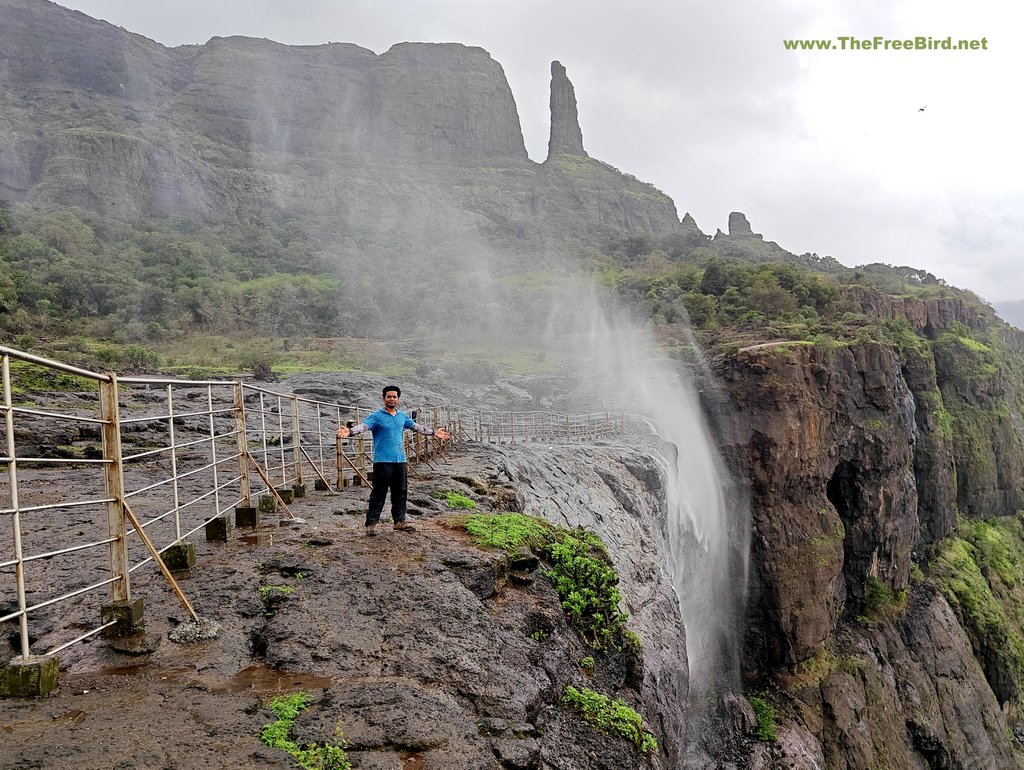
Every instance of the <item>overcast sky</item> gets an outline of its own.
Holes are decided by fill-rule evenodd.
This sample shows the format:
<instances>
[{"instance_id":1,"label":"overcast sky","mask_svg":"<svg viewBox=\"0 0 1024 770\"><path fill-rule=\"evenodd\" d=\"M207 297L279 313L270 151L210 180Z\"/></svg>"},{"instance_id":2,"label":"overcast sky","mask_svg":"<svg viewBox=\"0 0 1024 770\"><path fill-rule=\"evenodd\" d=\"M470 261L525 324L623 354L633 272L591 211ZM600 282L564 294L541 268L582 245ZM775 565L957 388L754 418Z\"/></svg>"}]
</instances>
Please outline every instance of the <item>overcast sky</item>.
<instances>
[{"instance_id":1,"label":"overcast sky","mask_svg":"<svg viewBox=\"0 0 1024 770\"><path fill-rule=\"evenodd\" d=\"M207 41L212 36L249 35L289 44L351 42L380 53L402 41L456 42L483 47L503 66L515 96L530 157L543 162L547 150L550 61L562 61L575 87L585 148L593 156L658 187L675 200L680 216L689 211L707 234L726 228L729 211L744 211L756 231L791 251L832 255L848 266L877 261L924 268L991 301L1024 299L1024 160L1020 82L1024 67L1024 4L1003 0L846 0L765 0L759 3L620 0L260 0L66 0L60 3L170 46ZM878 37L901 41L913 37L985 40L986 50L851 50L786 51L784 39L864 39Z\"/></svg>"}]
</instances>

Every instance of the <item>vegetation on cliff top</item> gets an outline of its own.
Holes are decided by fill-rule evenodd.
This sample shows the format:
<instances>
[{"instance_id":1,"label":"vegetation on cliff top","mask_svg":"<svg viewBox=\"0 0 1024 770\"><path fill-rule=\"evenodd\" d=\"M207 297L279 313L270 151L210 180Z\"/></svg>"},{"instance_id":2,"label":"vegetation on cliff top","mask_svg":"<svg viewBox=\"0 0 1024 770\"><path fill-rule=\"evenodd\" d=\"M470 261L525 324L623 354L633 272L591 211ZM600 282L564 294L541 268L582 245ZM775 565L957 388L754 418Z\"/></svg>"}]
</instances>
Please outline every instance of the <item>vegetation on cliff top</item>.
<instances>
[{"instance_id":1,"label":"vegetation on cliff top","mask_svg":"<svg viewBox=\"0 0 1024 770\"><path fill-rule=\"evenodd\" d=\"M544 574L551 582L560 598L569 623L585 642L595 648L604 648L619 641L623 634L627 615L618 608L621 598L618 588L618 575L609 563L605 546L599 537L585 530L569 530L520 513L469 515L457 521L471 534L477 543L515 553L524 547L534 552L551 565Z\"/></svg>"},{"instance_id":2,"label":"vegetation on cliff top","mask_svg":"<svg viewBox=\"0 0 1024 770\"><path fill-rule=\"evenodd\" d=\"M413 244L396 235L383 241L379 233L344 232L293 213L271 212L261 219L205 225L180 218L124 224L81 209L40 209L0 204L0 338L21 348L39 345L62 359L135 370L216 362L229 369L277 368L415 368L415 357L369 348L385 329L401 328L404 336L421 337L431 328L478 327L481 278L449 254L452 244ZM693 227L660 238L613 229L561 233L559 247L587 270L620 302L651 319L670 351L683 358L690 355L687 317L702 344L715 350L778 340L811 341L819 344L870 339L910 345L913 337L900 323L872 317L857 300L858 288L917 298L957 297L991 316L983 302L920 270L874 265L849 270L830 258L791 255L774 244L751 238L708 239ZM530 229L499 237L484 230L479 237L494 249L514 254L489 283L488 301L522 310L513 322L526 325L556 298L562 280L557 270L529 254L543 252ZM535 367L538 362L499 356L491 345L477 356L493 380L495 363L516 369ZM389 279L397 269L416 292L404 291ZM973 334L959 337L987 347L992 343ZM980 346L971 351L982 360L990 351ZM356 338L369 340L362 349L349 343Z\"/></svg>"}]
</instances>

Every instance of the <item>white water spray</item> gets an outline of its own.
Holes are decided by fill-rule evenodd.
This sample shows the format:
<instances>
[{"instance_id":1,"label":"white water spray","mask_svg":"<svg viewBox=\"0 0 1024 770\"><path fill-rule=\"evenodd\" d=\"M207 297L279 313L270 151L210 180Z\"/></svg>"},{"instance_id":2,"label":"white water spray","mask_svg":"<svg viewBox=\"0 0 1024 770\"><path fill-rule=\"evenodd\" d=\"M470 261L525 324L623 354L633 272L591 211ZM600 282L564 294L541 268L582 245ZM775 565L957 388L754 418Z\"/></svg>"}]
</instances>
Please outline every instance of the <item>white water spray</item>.
<instances>
[{"instance_id":1,"label":"white water spray","mask_svg":"<svg viewBox=\"0 0 1024 770\"><path fill-rule=\"evenodd\" d=\"M579 292L574 312L589 306L590 329L577 339L590 354L581 373L606 405L645 417L662 443L662 457L667 485L667 532L672 560L669 566L679 599L685 629L692 696L718 695L737 686L740 620L745 597L749 543L749 517L747 506L734 491L709 431L696 386L683 365L658 352L652 334L640 325L613 311L602 310L593 291Z\"/></svg>"}]
</instances>

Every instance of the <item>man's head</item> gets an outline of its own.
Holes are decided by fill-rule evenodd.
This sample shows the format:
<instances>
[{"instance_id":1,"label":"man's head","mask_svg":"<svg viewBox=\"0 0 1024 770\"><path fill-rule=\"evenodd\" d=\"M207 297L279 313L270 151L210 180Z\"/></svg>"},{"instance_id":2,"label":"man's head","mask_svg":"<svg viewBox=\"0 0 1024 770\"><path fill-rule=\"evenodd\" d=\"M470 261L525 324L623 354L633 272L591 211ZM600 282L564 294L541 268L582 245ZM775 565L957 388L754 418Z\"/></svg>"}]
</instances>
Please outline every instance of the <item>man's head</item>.
<instances>
[{"instance_id":1,"label":"man's head","mask_svg":"<svg viewBox=\"0 0 1024 770\"><path fill-rule=\"evenodd\" d=\"M385 408L390 410L396 408L401 394L399 386L389 385L383 388L382 393Z\"/></svg>"}]
</instances>

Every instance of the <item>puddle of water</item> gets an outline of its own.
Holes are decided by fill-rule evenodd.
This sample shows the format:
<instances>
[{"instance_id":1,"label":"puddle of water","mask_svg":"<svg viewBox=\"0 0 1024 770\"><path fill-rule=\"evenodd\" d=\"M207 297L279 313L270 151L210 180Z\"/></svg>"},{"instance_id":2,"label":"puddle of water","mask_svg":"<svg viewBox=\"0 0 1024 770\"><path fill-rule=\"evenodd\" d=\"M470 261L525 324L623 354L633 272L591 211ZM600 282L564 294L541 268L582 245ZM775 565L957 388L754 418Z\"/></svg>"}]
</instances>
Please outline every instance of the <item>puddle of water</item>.
<instances>
[{"instance_id":1,"label":"puddle of water","mask_svg":"<svg viewBox=\"0 0 1024 770\"><path fill-rule=\"evenodd\" d=\"M330 677L323 677L308 673L274 670L262 665L254 665L241 670L226 684L211 688L212 691L220 693L235 693L249 691L274 691L300 689L328 689L335 683Z\"/></svg>"},{"instance_id":2,"label":"puddle of water","mask_svg":"<svg viewBox=\"0 0 1024 770\"><path fill-rule=\"evenodd\" d=\"M250 534L240 535L238 539L241 543L248 545L271 545L273 541L273 532L259 532Z\"/></svg>"},{"instance_id":3,"label":"puddle of water","mask_svg":"<svg viewBox=\"0 0 1024 770\"><path fill-rule=\"evenodd\" d=\"M8 722L2 725L3 733L12 734L19 729L27 729L44 731L51 725L55 723L68 723L74 725L79 725L86 719L88 713L79 709L73 709L63 714L59 714L48 718L44 717Z\"/></svg>"},{"instance_id":4,"label":"puddle of water","mask_svg":"<svg viewBox=\"0 0 1024 770\"><path fill-rule=\"evenodd\" d=\"M144 663L121 666L105 666L100 669L102 674L113 676L134 676L143 675L149 680L178 681L186 674L194 674L195 670L191 667L155 668Z\"/></svg>"}]
</instances>

